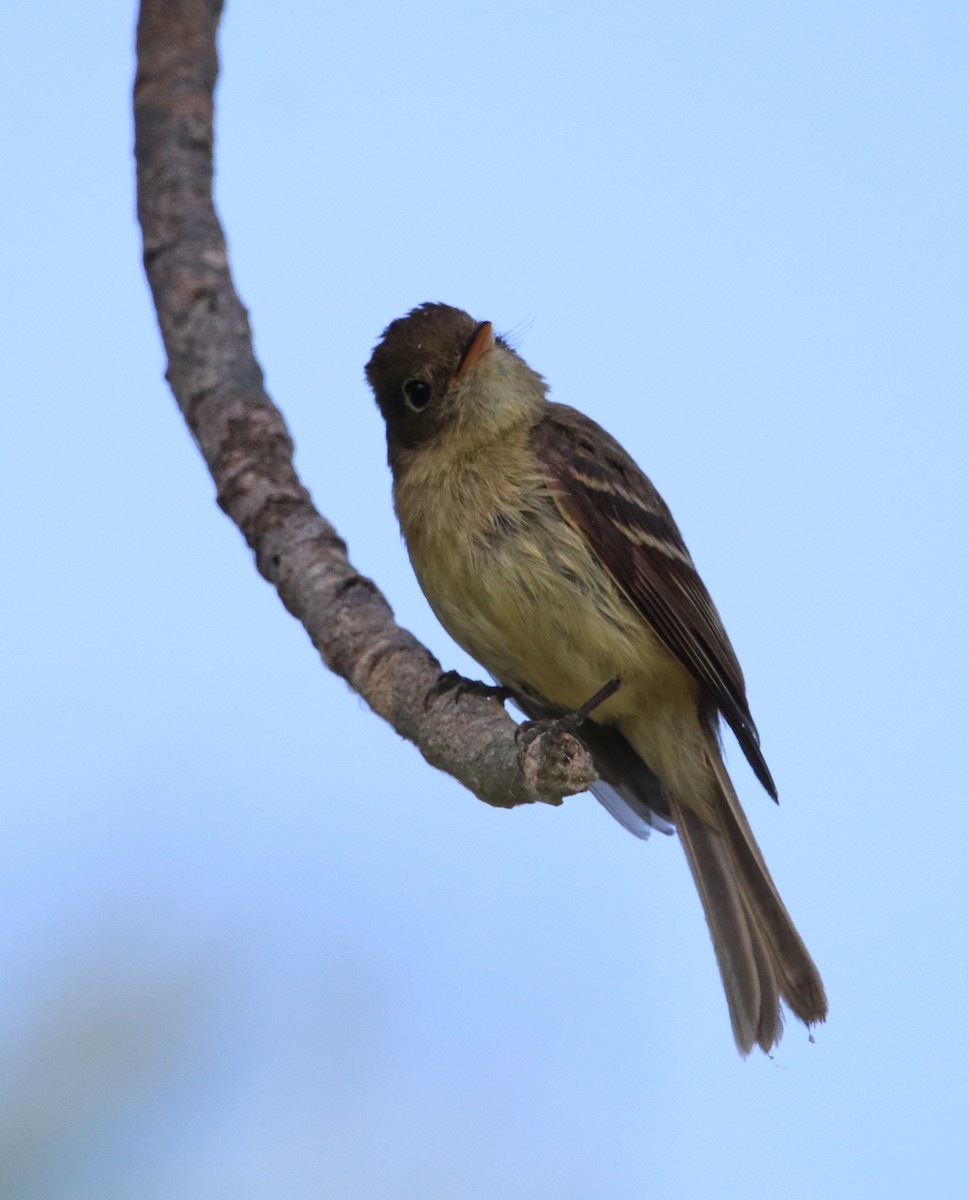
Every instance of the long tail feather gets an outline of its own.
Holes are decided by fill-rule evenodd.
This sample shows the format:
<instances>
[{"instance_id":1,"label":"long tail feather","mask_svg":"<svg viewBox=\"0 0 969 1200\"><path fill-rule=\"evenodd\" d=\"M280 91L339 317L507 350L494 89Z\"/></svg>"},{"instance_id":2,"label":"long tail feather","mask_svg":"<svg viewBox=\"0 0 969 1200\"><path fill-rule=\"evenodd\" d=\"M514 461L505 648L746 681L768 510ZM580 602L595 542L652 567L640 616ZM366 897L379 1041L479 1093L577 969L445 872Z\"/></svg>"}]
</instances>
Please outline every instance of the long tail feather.
<instances>
[{"instance_id":1,"label":"long tail feather","mask_svg":"<svg viewBox=\"0 0 969 1200\"><path fill-rule=\"evenodd\" d=\"M778 893L738 801L711 732L709 741L708 760L717 793L714 803L719 829L674 797L673 814L702 903L726 993L735 1039L742 1054L748 1054L756 1043L766 1052L781 1039L782 1027L779 999L783 999L795 1015L808 1026L826 1019L827 1003L821 978Z\"/></svg>"}]
</instances>

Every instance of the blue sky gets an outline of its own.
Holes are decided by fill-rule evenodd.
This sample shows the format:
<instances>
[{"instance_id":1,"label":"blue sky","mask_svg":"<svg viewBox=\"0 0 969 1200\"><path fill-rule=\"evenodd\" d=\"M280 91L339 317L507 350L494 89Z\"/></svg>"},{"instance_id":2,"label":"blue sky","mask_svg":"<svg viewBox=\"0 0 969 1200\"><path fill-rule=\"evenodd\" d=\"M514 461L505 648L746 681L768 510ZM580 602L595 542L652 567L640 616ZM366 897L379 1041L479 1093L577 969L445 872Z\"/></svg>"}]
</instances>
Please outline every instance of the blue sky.
<instances>
[{"instance_id":1,"label":"blue sky","mask_svg":"<svg viewBox=\"0 0 969 1200\"><path fill-rule=\"evenodd\" d=\"M293 429L304 481L399 616L450 667L481 675L436 625L411 575L392 515L381 425L361 370L383 325L421 300L446 300L511 331L559 400L587 410L628 446L670 503L739 652L781 805L769 803L731 742L730 763L765 854L828 983L832 1017L813 1043L793 1024L774 1058L737 1058L699 906L676 842L631 839L587 796L553 809L494 812L433 771L323 668L225 518L169 394L134 222L129 103L134 15L128 5L10 7L0 50L6 122L0 296L7 401L0 480L7 531L0 716L0 1194L32 1197L317 1197L577 1200L964 1195L967 959L966 638L967 286L966 7L953 3L813 4L316 5L230 3L222 37L217 193L239 290L250 310L269 389Z\"/></svg>"}]
</instances>

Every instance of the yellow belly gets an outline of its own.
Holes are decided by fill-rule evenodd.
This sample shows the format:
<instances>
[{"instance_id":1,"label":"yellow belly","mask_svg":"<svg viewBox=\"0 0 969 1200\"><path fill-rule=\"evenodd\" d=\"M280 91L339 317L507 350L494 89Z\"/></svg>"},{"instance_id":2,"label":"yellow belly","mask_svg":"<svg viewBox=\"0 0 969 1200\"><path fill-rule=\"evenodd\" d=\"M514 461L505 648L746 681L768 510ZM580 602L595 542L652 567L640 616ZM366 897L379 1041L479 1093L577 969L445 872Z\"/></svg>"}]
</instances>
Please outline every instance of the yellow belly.
<instances>
[{"instance_id":1,"label":"yellow belly","mask_svg":"<svg viewBox=\"0 0 969 1200\"><path fill-rule=\"evenodd\" d=\"M453 504L443 506L447 521L427 516L420 526L404 530L415 572L432 608L449 634L496 678L563 712L579 707L613 677L622 679L620 691L596 712L597 720L617 720L640 712L649 703L687 700L695 712L695 693L692 679L628 602L582 536L567 524L542 486L518 492L514 506L501 497L504 520L466 520Z\"/></svg>"},{"instance_id":2,"label":"yellow belly","mask_svg":"<svg viewBox=\"0 0 969 1200\"><path fill-rule=\"evenodd\" d=\"M594 712L595 722L614 723L674 796L694 797L701 808L706 771L704 733L698 717L699 687L691 675L626 598L585 539L561 515L542 478L526 473L510 474L485 463L464 472L434 470L433 461L425 455L420 468L395 481L396 505L414 569L427 599L447 632L498 681L551 709L566 712L578 708L615 677L621 679L619 690Z\"/></svg>"}]
</instances>

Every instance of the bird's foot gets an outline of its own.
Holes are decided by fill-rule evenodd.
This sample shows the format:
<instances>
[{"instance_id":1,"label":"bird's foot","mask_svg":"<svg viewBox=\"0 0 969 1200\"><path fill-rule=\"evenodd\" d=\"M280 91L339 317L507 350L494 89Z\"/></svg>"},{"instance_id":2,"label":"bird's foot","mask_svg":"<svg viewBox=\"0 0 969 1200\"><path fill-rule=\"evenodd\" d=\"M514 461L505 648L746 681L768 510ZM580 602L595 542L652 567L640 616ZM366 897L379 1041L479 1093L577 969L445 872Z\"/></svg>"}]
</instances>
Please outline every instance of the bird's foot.
<instances>
[{"instance_id":1,"label":"bird's foot","mask_svg":"<svg viewBox=\"0 0 969 1200\"><path fill-rule=\"evenodd\" d=\"M590 715L593 711L613 695L619 688L622 682L618 677L610 681L593 696L578 708L561 716L523 722L516 731L516 738L520 752L524 752L535 739L545 734L574 734L579 727Z\"/></svg>"}]
</instances>

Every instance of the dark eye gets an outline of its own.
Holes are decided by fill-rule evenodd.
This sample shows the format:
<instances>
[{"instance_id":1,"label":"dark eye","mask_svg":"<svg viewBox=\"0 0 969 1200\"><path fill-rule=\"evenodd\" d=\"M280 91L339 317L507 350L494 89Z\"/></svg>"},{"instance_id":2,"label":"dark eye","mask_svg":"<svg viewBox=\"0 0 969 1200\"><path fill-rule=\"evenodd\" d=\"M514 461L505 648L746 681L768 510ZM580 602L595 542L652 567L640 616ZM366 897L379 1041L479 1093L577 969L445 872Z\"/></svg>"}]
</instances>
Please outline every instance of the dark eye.
<instances>
[{"instance_id":1,"label":"dark eye","mask_svg":"<svg viewBox=\"0 0 969 1200\"><path fill-rule=\"evenodd\" d=\"M416 411L422 411L427 405L431 396L431 388L428 382L418 379L411 379L404 383L403 388L405 401L410 408Z\"/></svg>"}]
</instances>

